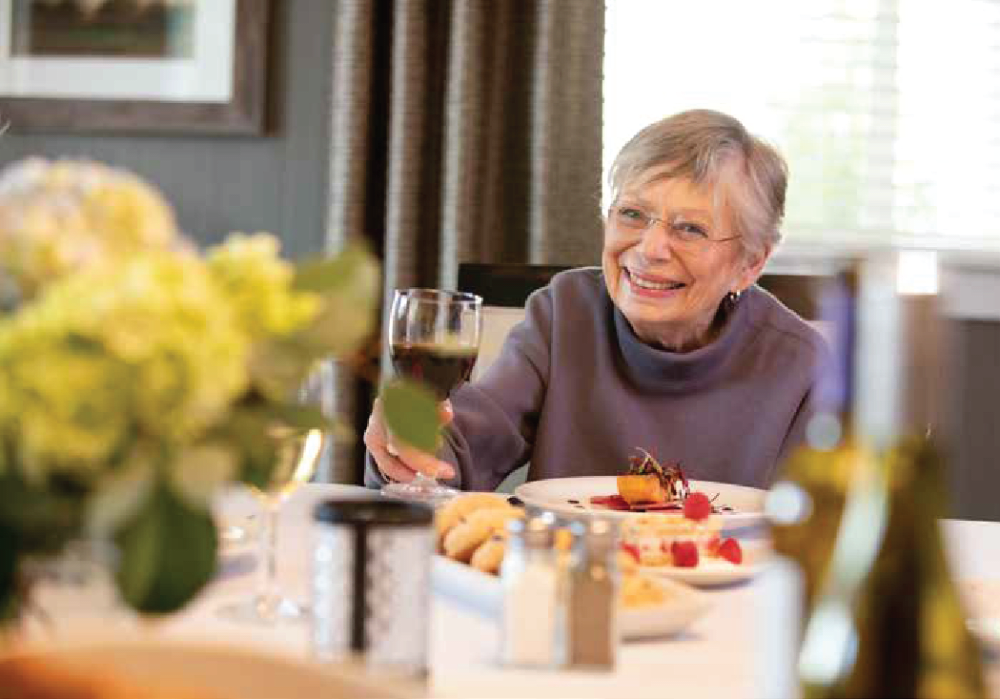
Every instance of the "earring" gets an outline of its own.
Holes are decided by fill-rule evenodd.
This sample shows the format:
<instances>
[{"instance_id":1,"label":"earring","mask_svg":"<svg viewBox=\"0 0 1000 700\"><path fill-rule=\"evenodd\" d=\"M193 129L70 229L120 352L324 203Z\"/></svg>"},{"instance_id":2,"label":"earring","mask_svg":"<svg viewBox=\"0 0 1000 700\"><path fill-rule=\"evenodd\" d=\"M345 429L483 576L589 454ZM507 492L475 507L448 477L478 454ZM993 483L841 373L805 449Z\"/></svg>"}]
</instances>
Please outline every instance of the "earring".
<instances>
[{"instance_id":1,"label":"earring","mask_svg":"<svg viewBox=\"0 0 1000 700\"><path fill-rule=\"evenodd\" d=\"M731 291L727 296L728 301L732 304L736 304L739 300L742 294L742 290L737 290L735 291Z\"/></svg>"}]
</instances>

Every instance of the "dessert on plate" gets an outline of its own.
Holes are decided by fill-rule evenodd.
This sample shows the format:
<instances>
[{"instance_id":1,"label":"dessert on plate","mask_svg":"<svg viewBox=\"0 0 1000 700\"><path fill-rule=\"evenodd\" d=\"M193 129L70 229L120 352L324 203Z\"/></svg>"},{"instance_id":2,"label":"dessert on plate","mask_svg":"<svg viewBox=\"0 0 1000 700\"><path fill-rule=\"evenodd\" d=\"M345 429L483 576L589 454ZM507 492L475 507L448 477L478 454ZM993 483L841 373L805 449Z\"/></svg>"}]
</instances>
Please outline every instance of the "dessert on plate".
<instances>
[{"instance_id":1,"label":"dessert on plate","mask_svg":"<svg viewBox=\"0 0 1000 700\"><path fill-rule=\"evenodd\" d=\"M616 478L619 495L629 506L644 504L658 504L682 502L689 494L689 486L679 464L663 466L646 451L640 449L641 455L631 457L629 472Z\"/></svg>"},{"instance_id":2,"label":"dessert on plate","mask_svg":"<svg viewBox=\"0 0 1000 700\"><path fill-rule=\"evenodd\" d=\"M742 550L738 541L733 538L721 538L721 520L712 514L712 506L708 496L700 492L693 492L687 496L677 516L645 515L631 518L623 523L621 531L621 548L641 566L697 567L705 559L725 560L733 564L742 564Z\"/></svg>"}]
</instances>

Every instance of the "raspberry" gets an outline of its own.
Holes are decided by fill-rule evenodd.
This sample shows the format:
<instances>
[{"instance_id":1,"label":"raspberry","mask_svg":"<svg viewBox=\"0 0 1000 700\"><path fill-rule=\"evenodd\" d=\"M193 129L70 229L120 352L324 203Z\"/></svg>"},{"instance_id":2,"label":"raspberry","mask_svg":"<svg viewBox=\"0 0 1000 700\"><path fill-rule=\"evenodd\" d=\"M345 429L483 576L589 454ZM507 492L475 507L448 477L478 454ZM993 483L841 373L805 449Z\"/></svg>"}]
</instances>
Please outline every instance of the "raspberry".
<instances>
[{"instance_id":1,"label":"raspberry","mask_svg":"<svg viewBox=\"0 0 1000 700\"><path fill-rule=\"evenodd\" d=\"M734 564L741 564L743 560L743 555L741 547L738 541L732 538L727 538L719 545L718 552L718 556Z\"/></svg>"},{"instance_id":2,"label":"raspberry","mask_svg":"<svg viewBox=\"0 0 1000 700\"><path fill-rule=\"evenodd\" d=\"M620 546L621 550L627 553L634 559L636 563L640 563L640 553L637 547L634 545L626 543L622 543Z\"/></svg>"},{"instance_id":3,"label":"raspberry","mask_svg":"<svg viewBox=\"0 0 1000 700\"><path fill-rule=\"evenodd\" d=\"M712 509L711 503L707 496L701 492L692 492L684 502L683 514L685 518L696 521L707 519L711 515Z\"/></svg>"},{"instance_id":4,"label":"raspberry","mask_svg":"<svg viewBox=\"0 0 1000 700\"><path fill-rule=\"evenodd\" d=\"M718 552L721 542L719 536L715 535L704 545L704 549L707 555L713 557L719 556Z\"/></svg>"},{"instance_id":5,"label":"raspberry","mask_svg":"<svg viewBox=\"0 0 1000 700\"><path fill-rule=\"evenodd\" d=\"M673 565L677 567L696 567L699 559L697 545L691 541L674 541L671 546L671 553L673 561Z\"/></svg>"}]
</instances>

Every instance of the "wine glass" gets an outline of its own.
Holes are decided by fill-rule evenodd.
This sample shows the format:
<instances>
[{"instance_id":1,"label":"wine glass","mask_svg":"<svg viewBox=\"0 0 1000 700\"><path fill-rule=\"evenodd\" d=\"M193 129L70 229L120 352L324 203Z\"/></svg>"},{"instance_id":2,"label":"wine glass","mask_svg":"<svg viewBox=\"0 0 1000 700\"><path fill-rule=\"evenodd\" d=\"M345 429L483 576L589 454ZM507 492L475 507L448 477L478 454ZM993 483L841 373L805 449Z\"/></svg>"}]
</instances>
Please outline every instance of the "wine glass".
<instances>
[{"instance_id":1,"label":"wine glass","mask_svg":"<svg viewBox=\"0 0 1000 700\"><path fill-rule=\"evenodd\" d=\"M277 525L281 506L298 487L310 481L315 474L322 452L331 439L329 431L316 428L304 429L275 424L268 431L268 435L277 443L276 462L271 472L268 483L264 488L250 487L260 506L263 516L260 533L259 560L260 571L258 589L253 598L224 606L219 612L223 616L237 621L268 625L304 619L308 615L305 606L284 596L277 582ZM295 399L299 405L314 407L330 415L333 385L333 361L325 360L318 363L301 386Z\"/></svg>"},{"instance_id":2,"label":"wine glass","mask_svg":"<svg viewBox=\"0 0 1000 700\"><path fill-rule=\"evenodd\" d=\"M482 297L462 292L420 288L395 291L389 319L390 359L397 375L424 383L434 392L440 401L446 400L454 389L469 378L478 355L482 325ZM433 478L419 473L410 483L388 483L382 490L386 495L433 503L455 495L455 490L441 485Z\"/></svg>"}]
</instances>

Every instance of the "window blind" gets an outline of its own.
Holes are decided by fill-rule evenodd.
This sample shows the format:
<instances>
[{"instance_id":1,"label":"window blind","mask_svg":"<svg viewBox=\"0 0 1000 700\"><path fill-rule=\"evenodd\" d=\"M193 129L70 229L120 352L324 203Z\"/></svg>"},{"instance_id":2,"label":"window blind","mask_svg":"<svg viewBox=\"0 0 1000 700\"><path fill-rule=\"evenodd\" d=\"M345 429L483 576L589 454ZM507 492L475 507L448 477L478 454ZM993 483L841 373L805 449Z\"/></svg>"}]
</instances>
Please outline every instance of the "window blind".
<instances>
[{"instance_id":1,"label":"window blind","mask_svg":"<svg viewBox=\"0 0 1000 700\"><path fill-rule=\"evenodd\" d=\"M604 161L606 170L618 149L643 125L679 111L701 106L733 114L753 132L775 144L787 158L791 172L784 229L788 243L827 247L922 247L963 250L1000 250L1000 0L756 0L607 0L604 90Z\"/></svg>"}]
</instances>

